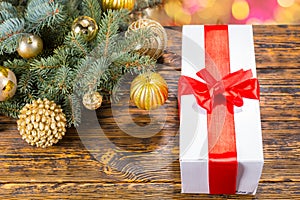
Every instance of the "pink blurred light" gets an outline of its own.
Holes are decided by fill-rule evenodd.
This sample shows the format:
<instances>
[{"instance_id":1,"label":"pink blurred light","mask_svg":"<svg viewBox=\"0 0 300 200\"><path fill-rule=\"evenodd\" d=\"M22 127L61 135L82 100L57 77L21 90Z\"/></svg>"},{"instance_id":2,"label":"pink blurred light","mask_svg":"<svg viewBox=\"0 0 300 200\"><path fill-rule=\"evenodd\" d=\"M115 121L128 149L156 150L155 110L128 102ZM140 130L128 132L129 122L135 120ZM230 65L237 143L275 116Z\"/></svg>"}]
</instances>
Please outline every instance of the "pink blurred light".
<instances>
[{"instance_id":1,"label":"pink blurred light","mask_svg":"<svg viewBox=\"0 0 300 200\"><path fill-rule=\"evenodd\" d=\"M192 15L197 12L201 9L201 4L200 6L199 0L184 0L183 3L183 9L188 13Z\"/></svg>"},{"instance_id":2,"label":"pink blurred light","mask_svg":"<svg viewBox=\"0 0 300 200\"><path fill-rule=\"evenodd\" d=\"M231 13L231 16L230 23L237 24L244 24L246 23L248 19L254 18L259 20L263 22L264 21L269 20L274 18L274 13L276 9L278 6L277 0L250 0L246 1L248 2L250 9L249 17L243 20L238 20L233 17Z\"/></svg>"}]
</instances>

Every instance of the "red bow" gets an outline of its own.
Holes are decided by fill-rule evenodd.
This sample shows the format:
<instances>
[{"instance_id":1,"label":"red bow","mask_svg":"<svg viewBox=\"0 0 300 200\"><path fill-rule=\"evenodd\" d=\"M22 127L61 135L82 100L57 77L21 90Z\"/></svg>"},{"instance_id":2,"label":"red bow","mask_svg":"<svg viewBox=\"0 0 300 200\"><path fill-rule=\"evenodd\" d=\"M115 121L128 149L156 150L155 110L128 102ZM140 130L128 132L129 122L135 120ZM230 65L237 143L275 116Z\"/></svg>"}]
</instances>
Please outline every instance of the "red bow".
<instances>
[{"instance_id":1,"label":"red bow","mask_svg":"<svg viewBox=\"0 0 300 200\"><path fill-rule=\"evenodd\" d=\"M243 97L253 99L259 99L259 84L257 79L252 77L252 71L248 70L244 71L243 69L229 74L225 76L220 80L218 82L205 68L197 72L197 76L203 79L206 83L201 82L192 78L185 76L181 76L179 82L179 95L192 94L196 97L196 100L199 105L208 111L210 114L213 108L216 103L216 99L221 96L226 99L226 103L232 105L239 107L243 106Z\"/></svg>"}]
</instances>

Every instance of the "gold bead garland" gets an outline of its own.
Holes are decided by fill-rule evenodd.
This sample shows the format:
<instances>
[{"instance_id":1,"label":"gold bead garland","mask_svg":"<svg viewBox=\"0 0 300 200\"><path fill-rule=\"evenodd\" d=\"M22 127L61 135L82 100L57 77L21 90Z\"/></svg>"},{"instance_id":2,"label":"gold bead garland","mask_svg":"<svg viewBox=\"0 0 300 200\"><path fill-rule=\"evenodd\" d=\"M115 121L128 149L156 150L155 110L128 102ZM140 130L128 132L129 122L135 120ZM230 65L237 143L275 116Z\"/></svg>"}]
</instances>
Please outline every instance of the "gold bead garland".
<instances>
[{"instance_id":1,"label":"gold bead garland","mask_svg":"<svg viewBox=\"0 0 300 200\"><path fill-rule=\"evenodd\" d=\"M65 135L66 129L66 118L60 106L53 102L46 99L33 100L32 104L27 104L22 108L20 112L19 119L17 122L18 128L22 137L26 142L33 146L33 145L44 148L50 146L57 143Z\"/></svg>"}]
</instances>

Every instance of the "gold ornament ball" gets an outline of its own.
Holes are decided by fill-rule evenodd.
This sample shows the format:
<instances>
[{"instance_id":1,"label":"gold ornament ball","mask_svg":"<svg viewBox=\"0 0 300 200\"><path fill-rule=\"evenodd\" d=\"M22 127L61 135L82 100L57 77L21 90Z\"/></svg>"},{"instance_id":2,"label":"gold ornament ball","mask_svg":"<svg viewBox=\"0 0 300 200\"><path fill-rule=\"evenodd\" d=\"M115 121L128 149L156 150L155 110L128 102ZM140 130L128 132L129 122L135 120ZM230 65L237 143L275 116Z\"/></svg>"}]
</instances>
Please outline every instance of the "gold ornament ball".
<instances>
[{"instance_id":1,"label":"gold ornament ball","mask_svg":"<svg viewBox=\"0 0 300 200\"><path fill-rule=\"evenodd\" d=\"M0 101L5 101L14 96L15 93L17 88L17 80L15 74L9 69L2 66L0 66Z\"/></svg>"},{"instance_id":2,"label":"gold ornament ball","mask_svg":"<svg viewBox=\"0 0 300 200\"><path fill-rule=\"evenodd\" d=\"M18 129L22 138L28 143L33 146L41 147L43 148L51 146L59 141L65 135L66 129L66 118L60 106L53 102L46 99L39 99L34 101L30 104L26 104L21 110L19 115L19 119L17 122Z\"/></svg>"},{"instance_id":3,"label":"gold ornament ball","mask_svg":"<svg viewBox=\"0 0 300 200\"><path fill-rule=\"evenodd\" d=\"M141 54L146 55L148 55L153 58L156 59L163 55L163 53L167 46L167 34L164 28L161 24L154 20L148 19L141 19L134 22L129 26L127 31L126 33L127 37L131 32L136 31L148 29L151 33L151 38L146 39L143 44L138 44L135 50Z\"/></svg>"},{"instance_id":4,"label":"gold ornament ball","mask_svg":"<svg viewBox=\"0 0 300 200\"><path fill-rule=\"evenodd\" d=\"M90 110L95 110L99 108L101 106L103 97L101 96L99 92L91 91L93 92L90 92L86 93L83 97L83 104L85 107L86 108Z\"/></svg>"},{"instance_id":5,"label":"gold ornament ball","mask_svg":"<svg viewBox=\"0 0 300 200\"><path fill-rule=\"evenodd\" d=\"M37 35L28 34L28 35L23 36L20 41L17 50L18 54L23 58L27 59L32 58L36 56L42 52L43 48L43 42L41 38Z\"/></svg>"},{"instance_id":6,"label":"gold ornament ball","mask_svg":"<svg viewBox=\"0 0 300 200\"><path fill-rule=\"evenodd\" d=\"M168 97L168 87L166 82L163 77L158 74L159 73L150 72L146 72L146 73L139 75L132 81L130 91L130 97L131 99L137 107L141 109L148 110L154 109L164 104Z\"/></svg>"},{"instance_id":7,"label":"gold ornament ball","mask_svg":"<svg viewBox=\"0 0 300 200\"><path fill-rule=\"evenodd\" d=\"M129 9L127 10L132 11L134 7L135 3L135 0L102 0L102 8L105 12L108 9L118 10L123 9Z\"/></svg>"},{"instance_id":8,"label":"gold ornament ball","mask_svg":"<svg viewBox=\"0 0 300 200\"><path fill-rule=\"evenodd\" d=\"M81 16L79 17L78 17L73 21L72 28L71 28L73 33L76 34L81 34L87 42L95 38L98 32L98 26L96 22L93 18L86 16Z\"/></svg>"}]
</instances>

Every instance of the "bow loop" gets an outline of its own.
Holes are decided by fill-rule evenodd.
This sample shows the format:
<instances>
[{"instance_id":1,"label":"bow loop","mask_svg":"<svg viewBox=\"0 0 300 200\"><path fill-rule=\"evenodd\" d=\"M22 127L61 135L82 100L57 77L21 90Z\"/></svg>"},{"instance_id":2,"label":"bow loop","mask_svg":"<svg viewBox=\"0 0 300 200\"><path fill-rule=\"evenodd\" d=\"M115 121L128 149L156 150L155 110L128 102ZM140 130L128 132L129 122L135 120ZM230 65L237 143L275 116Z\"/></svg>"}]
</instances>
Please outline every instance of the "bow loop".
<instances>
[{"instance_id":1,"label":"bow loop","mask_svg":"<svg viewBox=\"0 0 300 200\"><path fill-rule=\"evenodd\" d=\"M252 77L252 70L246 70L246 71L242 69L224 76L221 80L216 80L209 72L206 68L204 68L195 74L205 81L205 83L189 77L185 76L181 76L179 82L179 95L190 94L194 95L198 104L209 112L210 114L212 110L215 103L216 98L222 96L225 98L227 104L234 105L240 107L244 105L243 98L259 99L259 84L257 79Z\"/></svg>"}]
</instances>

